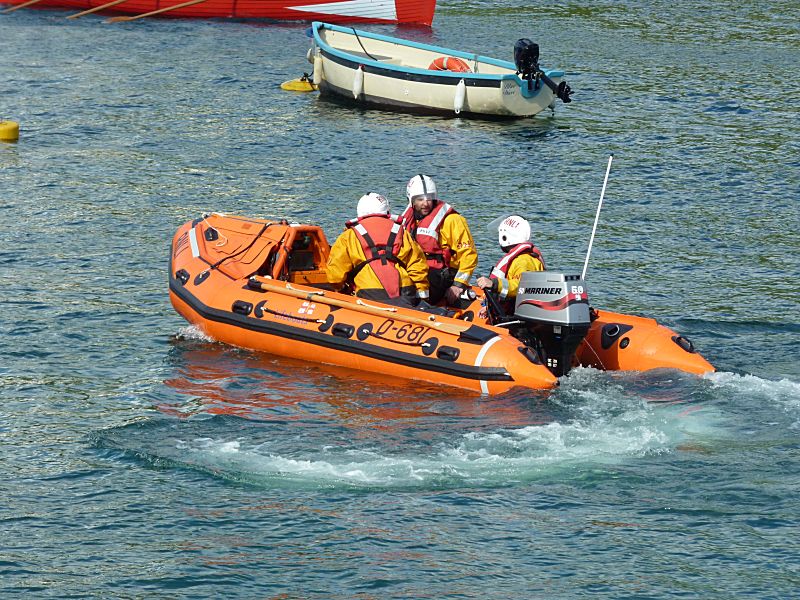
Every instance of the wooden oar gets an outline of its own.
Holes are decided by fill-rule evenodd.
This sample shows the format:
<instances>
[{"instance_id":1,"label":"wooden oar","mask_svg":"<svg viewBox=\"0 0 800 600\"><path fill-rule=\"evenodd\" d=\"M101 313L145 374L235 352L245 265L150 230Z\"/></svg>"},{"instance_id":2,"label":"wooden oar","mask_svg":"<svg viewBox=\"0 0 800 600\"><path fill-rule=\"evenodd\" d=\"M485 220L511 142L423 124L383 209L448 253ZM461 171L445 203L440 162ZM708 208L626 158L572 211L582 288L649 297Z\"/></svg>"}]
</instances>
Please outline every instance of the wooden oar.
<instances>
[{"instance_id":1,"label":"wooden oar","mask_svg":"<svg viewBox=\"0 0 800 600\"><path fill-rule=\"evenodd\" d=\"M5 14L13 12L20 9L24 8L42 1L43 0L30 0L23 3L9 8L2 11L0 11L1 14Z\"/></svg>"},{"instance_id":2,"label":"wooden oar","mask_svg":"<svg viewBox=\"0 0 800 600\"><path fill-rule=\"evenodd\" d=\"M70 19L75 19L99 11L115 6L129 0L112 0L112 1L78 13L70 15L65 18Z\"/></svg>"},{"instance_id":3,"label":"wooden oar","mask_svg":"<svg viewBox=\"0 0 800 600\"><path fill-rule=\"evenodd\" d=\"M172 6L163 8L134 16L120 16L111 18L104 21L107 23L112 23L136 20L139 19L164 13L170 11L194 5L207 0L191 0Z\"/></svg>"},{"instance_id":4,"label":"wooden oar","mask_svg":"<svg viewBox=\"0 0 800 600\"><path fill-rule=\"evenodd\" d=\"M353 310L363 313L416 325L421 325L452 334L457 335L467 330L470 326L461 326L444 322L436 321L436 315L431 315L426 318L422 318L395 312L389 312L386 308L374 307L366 304L346 301L326 296L324 290L305 291L294 288L289 284L277 284L254 277L249 280L251 286L267 291L271 291L306 300Z\"/></svg>"}]
</instances>

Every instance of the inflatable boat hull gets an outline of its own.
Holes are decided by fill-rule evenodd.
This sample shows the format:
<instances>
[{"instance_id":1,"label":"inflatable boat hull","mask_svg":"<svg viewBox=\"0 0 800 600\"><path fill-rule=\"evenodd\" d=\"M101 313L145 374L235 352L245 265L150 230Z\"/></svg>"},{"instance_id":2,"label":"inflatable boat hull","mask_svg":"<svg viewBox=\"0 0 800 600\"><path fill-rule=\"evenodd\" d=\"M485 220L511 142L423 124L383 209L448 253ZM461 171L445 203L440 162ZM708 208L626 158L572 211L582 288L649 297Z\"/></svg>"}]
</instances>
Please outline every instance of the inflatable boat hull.
<instances>
[{"instance_id":1,"label":"inflatable boat hull","mask_svg":"<svg viewBox=\"0 0 800 600\"><path fill-rule=\"evenodd\" d=\"M471 305L450 317L390 306L337 292L328 286L325 270L330 247L321 227L211 214L182 225L173 239L169 273L170 300L178 313L215 341L291 358L345 367L401 379L420 380L487 394L500 394L513 388L552 389L559 381L543 363L537 351L510 333L509 329L487 323L485 300L480 289ZM578 347L573 364L612 370L641 370L671 368L698 374L715 370L686 339L651 319L595 310L588 334Z\"/></svg>"}]
</instances>

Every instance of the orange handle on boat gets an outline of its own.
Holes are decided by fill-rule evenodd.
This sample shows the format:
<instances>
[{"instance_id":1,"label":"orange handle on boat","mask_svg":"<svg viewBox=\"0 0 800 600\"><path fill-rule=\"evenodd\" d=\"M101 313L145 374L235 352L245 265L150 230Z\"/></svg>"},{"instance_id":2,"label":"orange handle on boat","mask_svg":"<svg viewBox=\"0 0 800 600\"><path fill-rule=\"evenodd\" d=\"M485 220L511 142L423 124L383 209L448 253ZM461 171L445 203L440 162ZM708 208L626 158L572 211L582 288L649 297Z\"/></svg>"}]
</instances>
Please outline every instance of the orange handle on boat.
<instances>
[{"instance_id":1,"label":"orange handle on boat","mask_svg":"<svg viewBox=\"0 0 800 600\"><path fill-rule=\"evenodd\" d=\"M184 2L173 6L168 7L133 16L120 16L111 18L105 21L107 23L111 23L136 20L142 18L161 14L170 11L194 5L207 0L189 0L188 2Z\"/></svg>"},{"instance_id":2,"label":"orange handle on boat","mask_svg":"<svg viewBox=\"0 0 800 600\"><path fill-rule=\"evenodd\" d=\"M65 18L69 19L73 19L81 17L99 11L115 6L129 0L112 0L112 1L78 13L70 15Z\"/></svg>"},{"instance_id":3,"label":"orange handle on boat","mask_svg":"<svg viewBox=\"0 0 800 600\"><path fill-rule=\"evenodd\" d=\"M29 0L29 1L12 7L4 10L0 12L0 13L5 14L10 13L15 11L37 3L43 0Z\"/></svg>"},{"instance_id":4,"label":"orange handle on boat","mask_svg":"<svg viewBox=\"0 0 800 600\"><path fill-rule=\"evenodd\" d=\"M306 291L294 288L287 284L276 284L252 276L249 281L251 285L266 291L272 291L302 299L353 310L367 314L388 318L388 310L377 307L373 307L366 304L358 304L354 301L347 301L325 296L323 291ZM422 325L448 333L458 335L467 330L469 326L463 326L437 321L434 314L426 318L422 318L395 312L391 312L391 319L417 325Z\"/></svg>"}]
</instances>

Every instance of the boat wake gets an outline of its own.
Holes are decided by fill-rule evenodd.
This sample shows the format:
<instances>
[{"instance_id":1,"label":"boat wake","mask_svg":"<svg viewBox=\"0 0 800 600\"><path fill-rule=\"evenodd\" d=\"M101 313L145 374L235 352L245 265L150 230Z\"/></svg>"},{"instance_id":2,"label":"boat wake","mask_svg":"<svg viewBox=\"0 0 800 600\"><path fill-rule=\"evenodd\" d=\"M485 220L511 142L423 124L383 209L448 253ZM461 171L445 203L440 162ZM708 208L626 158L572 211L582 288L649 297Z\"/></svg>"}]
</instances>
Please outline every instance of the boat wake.
<instances>
[{"instance_id":1,"label":"boat wake","mask_svg":"<svg viewBox=\"0 0 800 600\"><path fill-rule=\"evenodd\" d=\"M102 431L92 436L96 447L114 451L159 468L184 468L204 472L213 477L267 488L397 490L511 486L529 482L565 481L582 478L631 460L672 452L707 436L718 438L712 410L678 404L652 405L641 399L631 402L604 392L573 389L556 402L564 401L567 396L582 396L584 401L566 420L512 427L500 427L466 431L445 420L437 427L405 428L401 439L391 435L386 438L329 423L288 421L258 421L230 415L198 415L183 419L160 417Z\"/></svg>"},{"instance_id":2,"label":"boat wake","mask_svg":"<svg viewBox=\"0 0 800 600\"><path fill-rule=\"evenodd\" d=\"M788 422L779 426L794 430L800 430L800 383L784 378L777 380L764 379L753 375L720 372L707 375L703 377L709 381L717 395L723 395L736 404L754 407L766 405L783 410Z\"/></svg>"}]
</instances>

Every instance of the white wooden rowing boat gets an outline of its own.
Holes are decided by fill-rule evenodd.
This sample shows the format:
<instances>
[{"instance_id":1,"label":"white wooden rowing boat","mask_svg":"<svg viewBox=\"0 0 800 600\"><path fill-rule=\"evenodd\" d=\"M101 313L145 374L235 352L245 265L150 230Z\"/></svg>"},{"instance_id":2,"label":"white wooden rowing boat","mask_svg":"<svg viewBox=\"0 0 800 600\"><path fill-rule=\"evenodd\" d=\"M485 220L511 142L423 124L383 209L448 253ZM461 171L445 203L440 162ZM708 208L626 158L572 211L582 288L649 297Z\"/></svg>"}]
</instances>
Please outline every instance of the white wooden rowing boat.
<instances>
[{"instance_id":1,"label":"white wooden rowing boat","mask_svg":"<svg viewBox=\"0 0 800 600\"><path fill-rule=\"evenodd\" d=\"M314 64L313 79L322 95L333 95L366 105L387 109L469 116L529 117L554 106L557 98L569 103L572 91L563 79L563 70L541 70L538 65L538 46L526 40L534 54L528 57L527 66L497 59L336 25L314 22L311 29L314 42L307 58ZM444 67L452 70L436 70Z\"/></svg>"}]
</instances>

